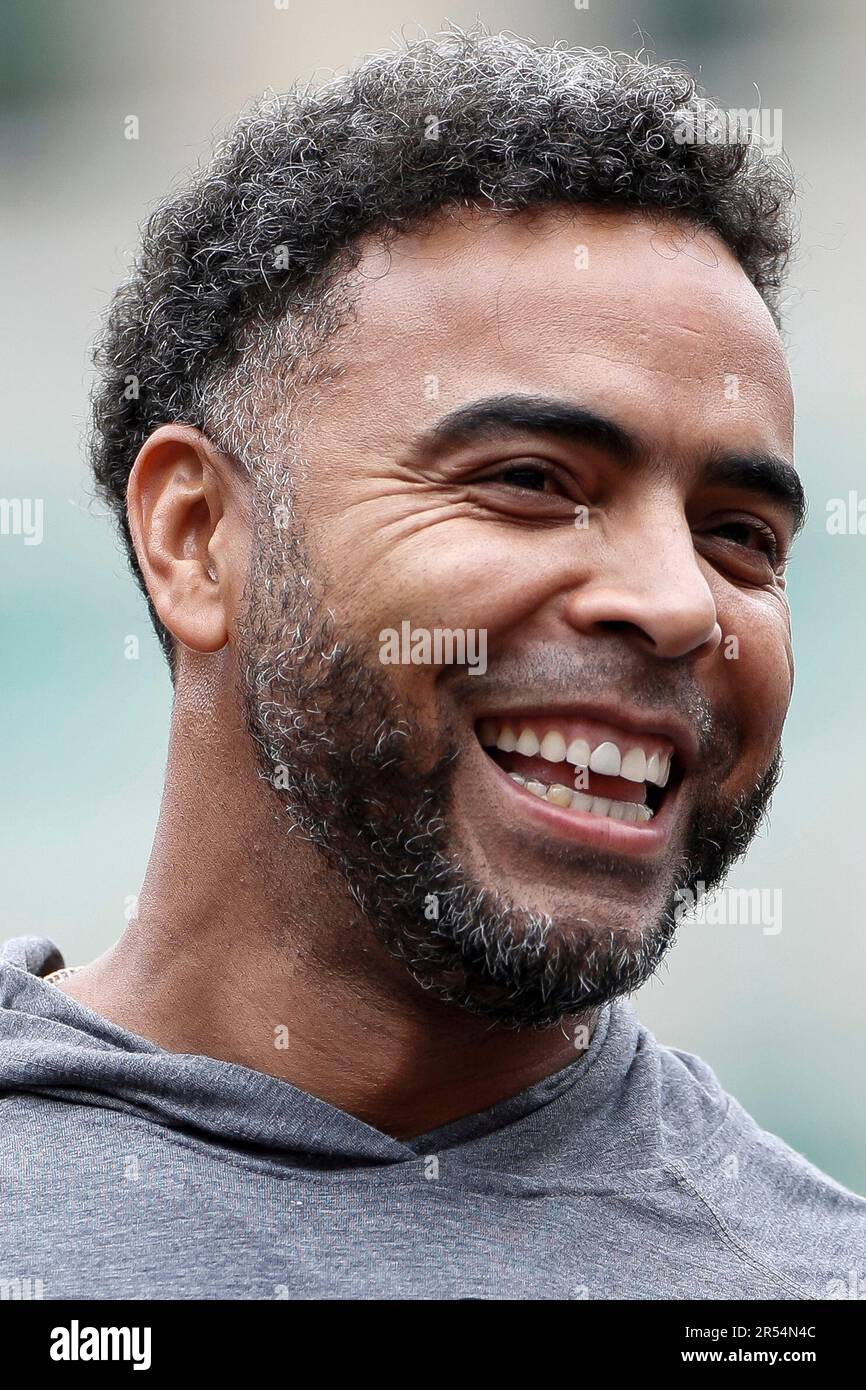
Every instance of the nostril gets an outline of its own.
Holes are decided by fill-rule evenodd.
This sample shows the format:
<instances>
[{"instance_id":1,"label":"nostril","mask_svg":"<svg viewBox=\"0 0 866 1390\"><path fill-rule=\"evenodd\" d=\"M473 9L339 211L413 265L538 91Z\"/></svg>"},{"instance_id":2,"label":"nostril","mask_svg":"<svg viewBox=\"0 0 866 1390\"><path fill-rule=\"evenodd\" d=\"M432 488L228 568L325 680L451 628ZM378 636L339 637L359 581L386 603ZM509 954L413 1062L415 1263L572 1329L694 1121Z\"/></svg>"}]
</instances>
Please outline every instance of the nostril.
<instances>
[{"instance_id":1,"label":"nostril","mask_svg":"<svg viewBox=\"0 0 866 1390\"><path fill-rule=\"evenodd\" d=\"M612 635L625 635L629 636L636 635L646 640L647 634L638 625L626 620L603 620L596 624L597 628Z\"/></svg>"}]
</instances>

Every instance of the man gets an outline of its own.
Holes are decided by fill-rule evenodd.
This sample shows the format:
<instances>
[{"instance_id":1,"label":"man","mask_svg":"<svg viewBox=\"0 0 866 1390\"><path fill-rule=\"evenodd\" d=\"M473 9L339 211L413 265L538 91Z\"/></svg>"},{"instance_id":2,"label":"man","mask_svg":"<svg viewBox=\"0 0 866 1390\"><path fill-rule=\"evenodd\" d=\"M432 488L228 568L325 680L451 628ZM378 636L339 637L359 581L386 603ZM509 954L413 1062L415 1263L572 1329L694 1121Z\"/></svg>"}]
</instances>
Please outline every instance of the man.
<instances>
[{"instance_id":1,"label":"man","mask_svg":"<svg viewBox=\"0 0 866 1390\"><path fill-rule=\"evenodd\" d=\"M695 141L688 130L714 113L680 71L491 35L450 33L371 60L318 92L268 100L242 121L206 170L151 218L133 276L116 296L99 349L92 457L171 664L175 695L164 804L135 919L106 955L69 972L51 940L18 938L5 951L1 1055L4 1272L62 1298L829 1298L865 1265L866 1204L755 1124L698 1058L660 1046L626 999L660 963L691 894L718 884L752 839L775 786L793 671L784 567L805 506L793 463L792 395L778 330L777 294L790 244L787 175L752 145Z\"/></svg>"}]
</instances>

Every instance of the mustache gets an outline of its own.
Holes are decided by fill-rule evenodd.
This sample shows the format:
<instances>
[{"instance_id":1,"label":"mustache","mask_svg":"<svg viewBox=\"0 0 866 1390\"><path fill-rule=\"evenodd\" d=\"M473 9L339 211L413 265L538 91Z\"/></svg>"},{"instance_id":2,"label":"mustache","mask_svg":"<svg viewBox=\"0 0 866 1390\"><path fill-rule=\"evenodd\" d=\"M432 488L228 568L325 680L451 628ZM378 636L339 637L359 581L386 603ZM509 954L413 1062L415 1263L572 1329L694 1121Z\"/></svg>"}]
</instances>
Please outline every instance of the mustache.
<instances>
[{"instance_id":1,"label":"mustache","mask_svg":"<svg viewBox=\"0 0 866 1390\"><path fill-rule=\"evenodd\" d=\"M478 702L480 686L489 705L492 692L495 701L506 703L536 699L540 706L581 702L605 704L620 701L646 712L648 719L674 717L689 725L695 736L702 761L716 765L734 766L741 744L740 724L728 703L711 700L698 681L693 667L685 661L654 661L614 643L584 651L550 643L519 652L488 656L487 674L480 679L459 668L451 668L445 683L450 694L471 709Z\"/></svg>"}]
</instances>

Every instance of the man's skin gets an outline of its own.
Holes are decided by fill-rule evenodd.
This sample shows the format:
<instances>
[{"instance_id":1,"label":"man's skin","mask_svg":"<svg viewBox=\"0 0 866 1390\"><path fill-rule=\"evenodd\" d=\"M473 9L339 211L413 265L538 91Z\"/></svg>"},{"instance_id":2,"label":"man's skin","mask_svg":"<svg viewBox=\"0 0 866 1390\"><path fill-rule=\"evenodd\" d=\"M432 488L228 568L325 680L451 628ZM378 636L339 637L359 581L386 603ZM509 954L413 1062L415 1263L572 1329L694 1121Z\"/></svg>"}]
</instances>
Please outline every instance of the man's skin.
<instances>
[{"instance_id":1,"label":"man's skin","mask_svg":"<svg viewBox=\"0 0 866 1390\"><path fill-rule=\"evenodd\" d=\"M784 579L717 528L758 517L789 543L792 519L777 498L702 480L711 450L759 451L793 459L793 400L782 347L768 310L731 253L713 234L631 212L557 208L501 220L487 213L440 217L383 250L367 242L355 327L333 345L340 373L312 393L302 418L306 470L296 500L336 622L374 644L380 631L410 618L414 627L487 628L489 659L519 669L539 652L619 652L626 670L687 670L708 702L735 720L738 747L720 788L731 801L755 784L776 752L791 693L793 667ZM239 467L192 427L167 423L146 440L133 469L127 501L136 549L156 610L181 647L164 801L137 917L119 943L60 987L123 1027L176 1052L203 1053L275 1075L404 1139L490 1106L575 1060L574 1017L545 1030L501 1028L424 992L367 931L340 878L288 823L259 777L238 694L235 638L254 534L248 484ZM522 819L489 774L472 726L493 708L485 676L442 684L436 666L407 665L382 668L432 734L443 707L433 692L453 692L449 716L466 747L454 768L453 837L479 879L567 927L576 905L603 931L613 915L627 934L658 912L670 886L688 812L718 768L689 767L666 843L647 859L643 878L616 880L550 850L550 831L530 812ZM647 456L630 468L602 448L530 430L419 453L413 443L444 415L480 399L519 394L571 402L611 419L647 443ZM555 466L549 496L492 479L509 466L542 467ZM509 692L511 708L538 708L532 688ZM587 529L574 526L575 502L592 508ZM289 1028L289 1048L273 1046L278 1025ZM588 265L577 268L578 246L589 247ZM424 388L428 376L438 377L438 399ZM736 660L723 639L740 640Z\"/></svg>"}]
</instances>

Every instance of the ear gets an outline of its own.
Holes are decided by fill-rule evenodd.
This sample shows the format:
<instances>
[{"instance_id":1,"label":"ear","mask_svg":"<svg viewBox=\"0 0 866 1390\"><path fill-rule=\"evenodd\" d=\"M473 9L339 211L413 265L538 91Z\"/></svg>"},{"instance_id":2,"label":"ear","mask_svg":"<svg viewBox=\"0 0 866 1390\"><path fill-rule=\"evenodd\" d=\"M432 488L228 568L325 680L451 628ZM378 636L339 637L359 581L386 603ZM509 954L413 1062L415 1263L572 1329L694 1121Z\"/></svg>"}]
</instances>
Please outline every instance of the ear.
<instances>
[{"instance_id":1,"label":"ear","mask_svg":"<svg viewBox=\"0 0 866 1390\"><path fill-rule=\"evenodd\" d=\"M211 653L225 647L232 624L233 606L242 590L244 513L243 482L232 459L215 448L202 432L184 424L163 425L147 438L137 457L127 487L127 508L131 534L146 586L161 621L178 642L198 652Z\"/></svg>"}]
</instances>

